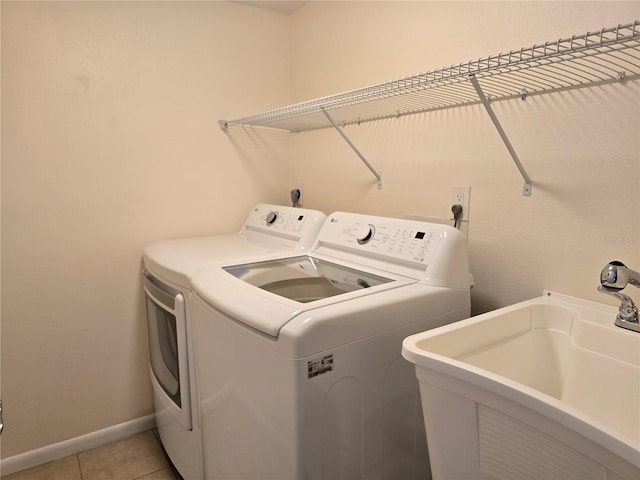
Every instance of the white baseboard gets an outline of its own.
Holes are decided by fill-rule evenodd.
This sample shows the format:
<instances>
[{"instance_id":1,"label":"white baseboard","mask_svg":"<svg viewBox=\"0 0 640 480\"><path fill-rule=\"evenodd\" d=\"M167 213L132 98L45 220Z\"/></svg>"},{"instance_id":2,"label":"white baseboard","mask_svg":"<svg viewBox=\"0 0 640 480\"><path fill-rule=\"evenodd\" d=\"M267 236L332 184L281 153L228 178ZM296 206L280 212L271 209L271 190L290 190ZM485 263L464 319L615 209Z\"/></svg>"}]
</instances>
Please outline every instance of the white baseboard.
<instances>
[{"instance_id":1,"label":"white baseboard","mask_svg":"<svg viewBox=\"0 0 640 480\"><path fill-rule=\"evenodd\" d=\"M149 415L77 437L30 451L0 460L0 472L5 475L47 463L83 451L101 446L114 441L120 440L155 427L155 415Z\"/></svg>"}]
</instances>

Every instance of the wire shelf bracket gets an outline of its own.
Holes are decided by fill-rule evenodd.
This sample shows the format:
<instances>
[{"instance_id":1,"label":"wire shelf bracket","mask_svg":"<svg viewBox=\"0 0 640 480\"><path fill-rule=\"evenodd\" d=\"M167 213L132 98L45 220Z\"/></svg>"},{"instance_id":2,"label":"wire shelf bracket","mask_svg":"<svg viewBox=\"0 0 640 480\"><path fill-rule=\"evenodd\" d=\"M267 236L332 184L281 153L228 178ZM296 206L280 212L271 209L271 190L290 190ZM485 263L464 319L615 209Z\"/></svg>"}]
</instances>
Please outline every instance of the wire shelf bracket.
<instances>
[{"instance_id":1,"label":"wire shelf bracket","mask_svg":"<svg viewBox=\"0 0 640 480\"><path fill-rule=\"evenodd\" d=\"M377 185L378 189L382 189L382 180L381 176L373 167L367 160L364 156L348 137L345 133L326 110L324 107L320 107L322 112L333 127L337 131L356 154L375 177L377 181Z\"/></svg>"},{"instance_id":2,"label":"wire shelf bracket","mask_svg":"<svg viewBox=\"0 0 640 480\"><path fill-rule=\"evenodd\" d=\"M469 79L495 127L524 180L523 193L524 196L530 196L532 189L532 182L513 147L509 139L501 125L488 99L484 93L475 75L470 75Z\"/></svg>"}]
</instances>

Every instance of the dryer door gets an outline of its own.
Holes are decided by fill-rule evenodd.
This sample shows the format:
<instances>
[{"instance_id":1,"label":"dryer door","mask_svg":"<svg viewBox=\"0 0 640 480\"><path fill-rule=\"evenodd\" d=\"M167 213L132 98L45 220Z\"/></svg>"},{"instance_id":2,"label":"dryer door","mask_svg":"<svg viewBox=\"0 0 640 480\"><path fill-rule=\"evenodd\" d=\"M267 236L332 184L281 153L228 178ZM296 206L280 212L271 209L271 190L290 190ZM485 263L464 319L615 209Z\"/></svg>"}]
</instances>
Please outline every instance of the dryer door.
<instances>
[{"instance_id":1,"label":"dryer door","mask_svg":"<svg viewBox=\"0 0 640 480\"><path fill-rule=\"evenodd\" d=\"M163 406L157 405L162 410L168 410L184 428L192 429L189 380L185 310L184 297L181 293L164 284L146 272L143 276L146 305L149 349L149 359L153 385L156 392L156 398L161 397Z\"/></svg>"}]
</instances>

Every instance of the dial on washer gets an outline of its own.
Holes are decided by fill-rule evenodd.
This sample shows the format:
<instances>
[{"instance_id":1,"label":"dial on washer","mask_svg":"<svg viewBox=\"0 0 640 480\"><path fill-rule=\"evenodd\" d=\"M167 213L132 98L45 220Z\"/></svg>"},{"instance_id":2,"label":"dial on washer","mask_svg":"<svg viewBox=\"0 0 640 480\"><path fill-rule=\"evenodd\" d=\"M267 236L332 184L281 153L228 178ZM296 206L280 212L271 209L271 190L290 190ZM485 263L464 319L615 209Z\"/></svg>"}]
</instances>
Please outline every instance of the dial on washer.
<instances>
[{"instance_id":1,"label":"dial on washer","mask_svg":"<svg viewBox=\"0 0 640 480\"><path fill-rule=\"evenodd\" d=\"M375 233L375 228L373 224L369 224L359 226L356 232L356 239L359 244L365 244L369 242L373 238Z\"/></svg>"},{"instance_id":2,"label":"dial on washer","mask_svg":"<svg viewBox=\"0 0 640 480\"><path fill-rule=\"evenodd\" d=\"M278 213L274 211L270 211L266 218L266 224L268 225L272 225L276 220L278 216Z\"/></svg>"}]
</instances>

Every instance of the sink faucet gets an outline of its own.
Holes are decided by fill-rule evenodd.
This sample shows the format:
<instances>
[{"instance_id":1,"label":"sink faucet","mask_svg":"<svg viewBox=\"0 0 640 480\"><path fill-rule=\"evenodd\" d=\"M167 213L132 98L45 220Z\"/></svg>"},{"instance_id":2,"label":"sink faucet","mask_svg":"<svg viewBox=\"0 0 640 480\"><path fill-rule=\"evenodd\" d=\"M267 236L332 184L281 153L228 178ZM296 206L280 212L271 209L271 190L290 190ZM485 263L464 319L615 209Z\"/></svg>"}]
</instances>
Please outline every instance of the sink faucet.
<instances>
[{"instance_id":1,"label":"sink faucet","mask_svg":"<svg viewBox=\"0 0 640 480\"><path fill-rule=\"evenodd\" d=\"M602 293L609 294L619 299L621 303L615 323L617 326L635 331L640 333L640 325L639 321L638 308L630 297L620 292L629 284L640 288L640 273L637 272L625 266L622 262L616 261L612 261L603 268L600 275L600 285L597 290Z\"/></svg>"}]
</instances>

